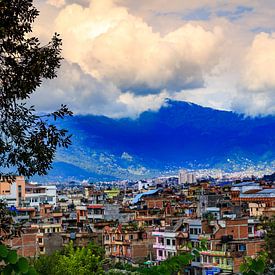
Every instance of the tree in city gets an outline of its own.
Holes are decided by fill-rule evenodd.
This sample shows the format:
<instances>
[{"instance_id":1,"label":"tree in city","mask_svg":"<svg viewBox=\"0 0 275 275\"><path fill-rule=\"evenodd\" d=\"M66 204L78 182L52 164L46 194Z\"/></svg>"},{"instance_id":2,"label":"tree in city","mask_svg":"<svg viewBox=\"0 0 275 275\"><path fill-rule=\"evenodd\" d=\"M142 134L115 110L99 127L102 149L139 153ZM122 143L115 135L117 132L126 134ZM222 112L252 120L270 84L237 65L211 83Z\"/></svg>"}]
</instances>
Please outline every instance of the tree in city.
<instances>
[{"instance_id":1,"label":"tree in city","mask_svg":"<svg viewBox=\"0 0 275 275\"><path fill-rule=\"evenodd\" d=\"M58 128L51 122L67 115L72 115L72 113L65 105L61 105L61 109L49 114L39 115L36 111L34 107L29 105L28 101L30 97L41 84L43 79L51 79L55 77L57 70L60 66L61 56L61 40L58 34L54 34L50 42L45 45L41 45L38 38L31 35L33 22L40 12L33 6L32 0L0 0L0 134L0 158L1 176L9 176L9 170L13 174L17 174L29 177L36 174L41 175L45 175L50 168L55 155L56 150L59 146L66 147L71 143L67 130Z\"/></svg>"},{"instance_id":2,"label":"tree in city","mask_svg":"<svg viewBox=\"0 0 275 275\"><path fill-rule=\"evenodd\" d=\"M267 275L271 275L275 274L275 215L271 218L262 218L262 226L266 233L265 236L265 244L262 251L254 258L249 257L245 259L244 263L240 266L240 270L243 275L256 275L260 274Z\"/></svg>"},{"instance_id":3,"label":"tree in city","mask_svg":"<svg viewBox=\"0 0 275 275\"><path fill-rule=\"evenodd\" d=\"M90 244L86 247L74 247L72 240L69 244L64 247L64 249L57 251L51 255L41 256L36 260L35 259L34 265L38 273L38 274L45 275L49 274L58 275L70 275L77 274L81 275L88 274L92 274L96 275L103 274L104 254L102 248L94 244Z\"/></svg>"}]
</instances>

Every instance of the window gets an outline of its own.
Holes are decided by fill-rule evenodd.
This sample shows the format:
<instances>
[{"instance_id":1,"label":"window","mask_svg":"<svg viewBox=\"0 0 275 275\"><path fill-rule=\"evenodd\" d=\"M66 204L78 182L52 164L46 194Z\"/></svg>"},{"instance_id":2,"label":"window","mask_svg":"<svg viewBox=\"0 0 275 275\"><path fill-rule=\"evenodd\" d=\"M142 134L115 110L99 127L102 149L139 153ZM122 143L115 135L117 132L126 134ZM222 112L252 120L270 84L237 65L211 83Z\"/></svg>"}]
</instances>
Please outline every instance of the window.
<instances>
[{"instance_id":1,"label":"window","mask_svg":"<svg viewBox=\"0 0 275 275\"><path fill-rule=\"evenodd\" d=\"M197 235L198 233L198 229L196 228L194 228L194 234Z\"/></svg>"},{"instance_id":2,"label":"window","mask_svg":"<svg viewBox=\"0 0 275 275\"><path fill-rule=\"evenodd\" d=\"M163 255L163 251L161 250L158 251L159 254L158 254L161 258Z\"/></svg>"},{"instance_id":3,"label":"window","mask_svg":"<svg viewBox=\"0 0 275 275\"><path fill-rule=\"evenodd\" d=\"M198 234L201 234L201 228L198 229Z\"/></svg>"},{"instance_id":4,"label":"window","mask_svg":"<svg viewBox=\"0 0 275 275\"><path fill-rule=\"evenodd\" d=\"M226 264L229 266L233 265L232 264L232 259L228 258L227 257Z\"/></svg>"},{"instance_id":5,"label":"window","mask_svg":"<svg viewBox=\"0 0 275 275\"><path fill-rule=\"evenodd\" d=\"M130 235L130 240L133 240L133 235Z\"/></svg>"},{"instance_id":6,"label":"window","mask_svg":"<svg viewBox=\"0 0 275 275\"><path fill-rule=\"evenodd\" d=\"M220 264L220 258L216 258L215 261L217 264Z\"/></svg>"},{"instance_id":7,"label":"window","mask_svg":"<svg viewBox=\"0 0 275 275\"><path fill-rule=\"evenodd\" d=\"M172 245L175 246L176 244L176 242L174 238L172 241Z\"/></svg>"},{"instance_id":8,"label":"window","mask_svg":"<svg viewBox=\"0 0 275 275\"><path fill-rule=\"evenodd\" d=\"M200 255L198 258L197 256L194 260L194 262L200 262L201 260Z\"/></svg>"},{"instance_id":9,"label":"window","mask_svg":"<svg viewBox=\"0 0 275 275\"><path fill-rule=\"evenodd\" d=\"M168 239L167 238L166 243L168 246L172 244L171 243L170 239Z\"/></svg>"},{"instance_id":10,"label":"window","mask_svg":"<svg viewBox=\"0 0 275 275\"><path fill-rule=\"evenodd\" d=\"M194 232L193 228L190 228L190 234L194 234Z\"/></svg>"},{"instance_id":11,"label":"window","mask_svg":"<svg viewBox=\"0 0 275 275\"><path fill-rule=\"evenodd\" d=\"M105 241L106 239L108 242L109 238L109 235L106 235L105 237Z\"/></svg>"},{"instance_id":12,"label":"window","mask_svg":"<svg viewBox=\"0 0 275 275\"><path fill-rule=\"evenodd\" d=\"M253 227L252 226L248 226L248 234L252 234L253 232Z\"/></svg>"},{"instance_id":13,"label":"window","mask_svg":"<svg viewBox=\"0 0 275 275\"><path fill-rule=\"evenodd\" d=\"M114 245L113 250L115 253L117 249L116 250L116 246L115 247Z\"/></svg>"},{"instance_id":14,"label":"window","mask_svg":"<svg viewBox=\"0 0 275 275\"><path fill-rule=\"evenodd\" d=\"M239 251L246 251L246 245L244 244L240 244L239 247Z\"/></svg>"},{"instance_id":15,"label":"window","mask_svg":"<svg viewBox=\"0 0 275 275\"><path fill-rule=\"evenodd\" d=\"M38 242L41 243L43 243L43 239L42 238L38 238Z\"/></svg>"}]
</instances>

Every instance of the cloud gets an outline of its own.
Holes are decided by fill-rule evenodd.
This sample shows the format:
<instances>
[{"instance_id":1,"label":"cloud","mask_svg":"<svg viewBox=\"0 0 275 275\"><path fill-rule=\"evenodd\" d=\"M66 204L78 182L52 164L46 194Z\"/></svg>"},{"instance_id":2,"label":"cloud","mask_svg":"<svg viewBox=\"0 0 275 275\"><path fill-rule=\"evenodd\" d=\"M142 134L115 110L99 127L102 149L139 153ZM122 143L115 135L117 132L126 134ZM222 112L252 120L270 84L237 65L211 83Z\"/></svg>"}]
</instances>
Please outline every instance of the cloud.
<instances>
[{"instance_id":1,"label":"cloud","mask_svg":"<svg viewBox=\"0 0 275 275\"><path fill-rule=\"evenodd\" d=\"M43 82L42 86L38 90L31 98L31 103L35 105L39 111L40 110L50 112L58 108L61 104L65 104L71 107L76 114L86 114L105 115L109 117L117 118L127 116L132 117L136 117L142 112L148 110L158 110L163 104L168 94L165 92L155 95L137 96L130 92L122 93L112 82L101 82L91 76L91 75L84 73L79 65L75 63L71 63L65 60L63 60L61 68L56 79Z\"/></svg>"},{"instance_id":2,"label":"cloud","mask_svg":"<svg viewBox=\"0 0 275 275\"><path fill-rule=\"evenodd\" d=\"M35 34L47 41L55 30L60 33L63 40L63 55L65 59L59 73L58 79L44 82L38 93L32 98L41 110L49 110L62 103L66 103L77 113L105 115L112 117L135 116L146 110L158 110L165 102L165 98L184 100L215 108L237 111L251 115L264 114L274 114L275 99L274 95L275 79L272 67L274 68L274 39L275 22L272 11L275 6L274 1L267 0L264 5L257 1L239 0L220 3L211 0L189 1L175 0L171 1L163 0L54 0L42 1L36 0L41 13L39 20L35 26ZM270 33L259 33L266 29Z\"/></svg>"},{"instance_id":3,"label":"cloud","mask_svg":"<svg viewBox=\"0 0 275 275\"><path fill-rule=\"evenodd\" d=\"M268 34L266 33L261 33L256 35L251 45L248 50L244 60L242 71L241 80L239 91L239 100L232 103L240 110L245 110L245 112L251 115L262 114L275 114L275 73L274 69L275 65L275 33Z\"/></svg>"},{"instance_id":4,"label":"cloud","mask_svg":"<svg viewBox=\"0 0 275 275\"><path fill-rule=\"evenodd\" d=\"M186 24L162 37L158 32L154 32L150 26L139 17L129 14L126 8L115 5L111 0L92 1L90 6L86 8L76 4L68 6L62 10L56 20L56 28L61 33L64 43L64 56L68 60L79 64L84 71L101 81L109 81L115 84L122 92L130 90L134 93L141 94L159 93L163 89L178 90L188 88L196 88L204 85L204 76L218 61L218 51L222 38L222 31L218 28L208 31L199 26Z\"/></svg>"},{"instance_id":5,"label":"cloud","mask_svg":"<svg viewBox=\"0 0 275 275\"><path fill-rule=\"evenodd\" d=\"M59 8L65 5L66 1L64 0L47 0L47 2L48 4L56 7Z\"/></svg>"}]
</instances>

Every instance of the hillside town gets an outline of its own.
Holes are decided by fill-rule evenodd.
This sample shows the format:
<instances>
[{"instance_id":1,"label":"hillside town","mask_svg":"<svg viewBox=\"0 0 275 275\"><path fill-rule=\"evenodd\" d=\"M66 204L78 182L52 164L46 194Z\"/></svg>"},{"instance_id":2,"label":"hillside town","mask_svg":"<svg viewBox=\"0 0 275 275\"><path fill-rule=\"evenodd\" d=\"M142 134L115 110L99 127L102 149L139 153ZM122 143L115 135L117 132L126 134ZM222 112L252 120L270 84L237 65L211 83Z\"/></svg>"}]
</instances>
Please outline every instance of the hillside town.
<instances>
[{"instance_id":1,"label":"hillside town","mask_svg":"<svg viewBox=\"0 0 275 275\"><path fill-rule=\"evenodd\" d=\"M37 257L41 255L49 255L72 241L75 246L82 247L92 242L104 248L106 257L115 262L122 262L136 266L143 264L150 266L158 265L162 262L172 257L191 250L199 246L203 239L206 243L207 249L202 251L184 270L184 274L238 274L242 262L248 257L255 258L264 247L266 233L263 224L275 214L275 186L274 177L252 178L198 178L195 173L181 170L178 176L158 178L133 182L125 182L115 187L85 182L81 184L69 183L62 186L27 182L23 177L17 177L11 181L2 180L0 187L0 198L13 213L15 222L21 224L23 228L21 235L7 241L7 245L17 250L19 254L25 257ZM5 234L1 227L1 235Z\"/></svg>"}]
</instances>

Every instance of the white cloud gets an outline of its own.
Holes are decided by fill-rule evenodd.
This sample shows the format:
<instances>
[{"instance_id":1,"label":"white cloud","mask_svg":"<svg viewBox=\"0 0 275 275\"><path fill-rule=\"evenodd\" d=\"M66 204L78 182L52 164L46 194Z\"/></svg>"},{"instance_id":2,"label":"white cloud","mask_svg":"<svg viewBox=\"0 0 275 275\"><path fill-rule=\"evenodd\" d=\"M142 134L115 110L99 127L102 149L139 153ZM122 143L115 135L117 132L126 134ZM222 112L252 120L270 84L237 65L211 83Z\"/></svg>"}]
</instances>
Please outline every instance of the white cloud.
<instances>
[{"instance_id":1,"label":"white cloud","mask_svg":"<svg viewBox=\"0 0 275 275\"><path fill-rule=\"evenodd\" d=\"M112 1L102 0L93 2L86 9L79 5L70 5L61 11L56 20L56 28L61 33L64 43L64 57L70 61L78 63L84 71L101 81L110 81L123 91L131 90L137 94L158 92L162 89L178 90L188 87L202 87L204 80L204 74L212 68L218 61L218 52L222 36L221 29L215 28L211 31L207 31L201 27L189 24L185 24L180 28L163 36L153 31L151 27L140 18L129 14L125 8L114 5Z\"/></svg>"},{"instance_id":2,"label":"white cloud","mask_svg":"<svg viewBox=\"0 0 275 275\"><path fill-rule=\"evenodd\" d=\"M274 90L275 88L275 33L271 34L261 33L256 35L252 44L248 51L245 59L243 79L243 83L245 87L249 90L254 92L266 90Z\"/></svg>"},{"instance_id":3,"label":"white cloud","mask_svg":"<svg viewBox=\"0 0 275 275\"><path fill-rule=\"evenodd\" d=\"M64 0L47 0L47 2L48 4L56 7L59 8L65 5L66 3L66 1Z\"/></svg>"},{"instance_id":4,"label":"white cloud","mask_svg":"<svg viewBox=\"0 0 275 275\"><path fill-rule=\"evenodd\" d=\"M241 81L237 98L232 105L238 107L238 110L245 110L245 112L251 115L264 114L275 114L275 73L274 69L275 65L275 33L269 34L265 33L261 33L256 35L244 59L242 70Z\"/></svg>"},{"instance_id":5,"label":"white cloud","mask_svg":"<svg viewBox=\"0 0 275 275\"><path fill-rule=\"evenodd\" d=\"M67 103L75 112L101 114L114 117L135 116L146 110L156 110L165 102L165 98L190 101L203 105L221 109L230 109L252 115L263 114L274 114L275 98L274 94L275 82L274 70L275 62L275 35L264 33L258 34L257 30L265 29L270 30L275 29L275 22L272 11L275 6L274 1L267 0L264 4L254 1L242 0L219 3L210 0L196 1L139 0L54 0L42 1L36 0L41 11L35 30L45 42L56 31L60 32L63 40L63 54L65 61L59 73L58 79L44 83L39 92L33 99L40 109L53 109L53 104ZM195 19L186 20L190 13Z\"/></svg>"},{"instance_id":6,"label":"white cloud","mask_svg":"<svg viewBox=\"0 0 275 275\"><path fill-rule=\"evenodd\" d=\"M35 105L39 110L48 111L52 111L58 108L61 104L65 104L71 107L76 114L86 114L105 115L110 117L117 118L125 116L136 117L142 112L148 110L158 110L163 104L168 95L165 91L158 94L141 96L137 96L130 92L122 93L112 82L101 82L91 76L91 75L84 73L79 65L75 63L70 63L63 60L61 68L56 79L43 82L42 86L33 95L30 102Z\"/></svg>"}]
</instances>

